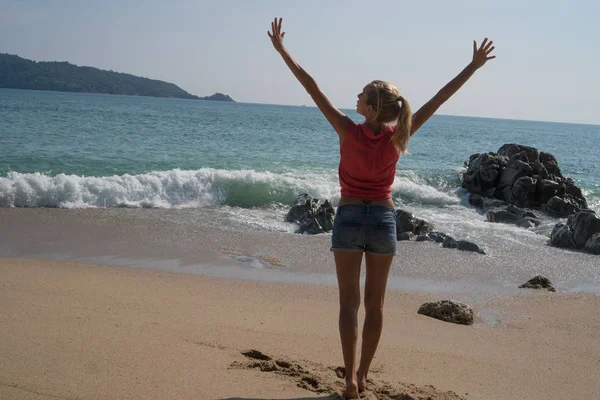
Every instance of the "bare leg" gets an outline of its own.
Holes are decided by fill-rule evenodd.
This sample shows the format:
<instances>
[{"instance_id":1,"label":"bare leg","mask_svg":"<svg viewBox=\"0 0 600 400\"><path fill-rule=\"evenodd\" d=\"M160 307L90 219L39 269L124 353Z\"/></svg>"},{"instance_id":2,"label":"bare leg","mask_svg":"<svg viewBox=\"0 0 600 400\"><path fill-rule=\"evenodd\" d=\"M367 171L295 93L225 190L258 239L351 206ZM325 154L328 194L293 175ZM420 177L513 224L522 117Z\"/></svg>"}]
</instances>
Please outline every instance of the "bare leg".
<instances>
[{"instance_id":1,"label":"bare leg","mask_svg":"<svg viewBox=\"0 0 600 400\"><path fill-rule=\"evenodd\" d=\"M383 307L385 294L389 272L393 258L393 256L385 256L370 254L365 254L366 265L365 302L365 319L363 328L362 339L361 358L357 378L359 391L365 390L366 386L367 375L373 358L375 354L381 335L383 323Z\"/></svg>"},{"instance_id":2,"label":"bare leg","mask_svg":"<svg viewBox=\"0 0 600 400\"><path fill-rule=\"evenodd\" d=\"M357 315L360 304L360 271L363 253L359 252L334 252L339 290L340 311L339 314L339 327L344 361L346 372L346 386L345 393L347 398L358 398L358 387L356 371L356 367L357 363L356 356L358 333L358 326Z\"/></svg>"}]
</instances>

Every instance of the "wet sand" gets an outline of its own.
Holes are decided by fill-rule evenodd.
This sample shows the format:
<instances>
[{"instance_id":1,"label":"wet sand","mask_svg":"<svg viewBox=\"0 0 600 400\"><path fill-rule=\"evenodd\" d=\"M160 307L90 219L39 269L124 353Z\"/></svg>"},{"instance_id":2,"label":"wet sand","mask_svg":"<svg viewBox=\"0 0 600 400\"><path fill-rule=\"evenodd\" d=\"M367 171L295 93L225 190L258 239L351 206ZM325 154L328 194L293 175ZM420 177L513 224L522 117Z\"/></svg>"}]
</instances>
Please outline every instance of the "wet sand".
<instances>
[{"instance_id":1,"label":"wet sand","mask_svg":"<svg viewBox=\"0 0 600 400\"><path fill-rule=\"evenodd\" d=\"M131 209L0 209L0 257L21 257L60 261L71 261L190 273L213 277L235 278L248 280L335 285L333 258L329 251L330 235L309 236L275 232L245 231L223 227L194 210ZM421 242L399 242L399 255L395 259L391 272L390 287L402 290L436 293L451 293L467 300L503 293L519 293L518 286L538 274L546 275L561 292L600 292L600 256L554 248L545 244L546 239L532 234L536 242L523 244L492 243L486 247L487 255L442 248L440 244Z\"/></svg>"}]
</instances>

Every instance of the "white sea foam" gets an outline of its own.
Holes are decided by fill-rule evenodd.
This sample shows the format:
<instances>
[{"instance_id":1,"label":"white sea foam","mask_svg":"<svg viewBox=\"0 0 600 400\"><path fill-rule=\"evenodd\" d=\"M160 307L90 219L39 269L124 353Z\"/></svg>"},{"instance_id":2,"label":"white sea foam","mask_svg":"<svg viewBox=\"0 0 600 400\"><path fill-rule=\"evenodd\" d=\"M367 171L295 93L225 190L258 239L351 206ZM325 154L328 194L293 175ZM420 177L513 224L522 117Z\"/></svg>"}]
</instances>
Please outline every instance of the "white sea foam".
<instances>
[{"instance_id":1,"label":"white sea foam","mask_svg":"<svg viewBox=\"0 0 600 400\"><path fill-rule=\"evenodd\" d=\"M115 207L190 208L207 211L195 213L198 218L234 228L267 231L295 232L296 226L284 222L286 212L298 194L309 193L317 197L329 199L336 206L339 199L339 185L335 171L296 171L285 173L262 172L251 170L227 170L205 168L192 171L181 170L157 171L144 174L101 177L91 177L63 174L52 176L41 173L25 174L11 171L6 178L0 177L0 207L47 207L80 208ZM488 223L485 218L472 207L466 206L463 192L458 190L453 175L425 178L412 171L400 171L392 188L397 206L433 223L437 229L453 235L458 239L470 239L484 245L490 245L500 240L507 243L538 244L546 239L557 220L545 217L545 223L538 228L527 230L510 225ZM589 198L590 208L600 211L599 197L593 195Z\"/></svg>"},{"instance_id":2,"label":"white sea foam","mask_svg":"<svg viewBox=\"0 0 600 400\"><path fill-rule=\"evenodd\" d=\"M298 194L306 192L322 198L335 198L340 189L336 185L335 176L310 173L279 174L249 170L223 170L205 168L195 171L174 170L166 171L156 171L144 174L101 177L90 177L62 174L51 176L41 173L27 174L12 172L5 178L0 178L0 207L51 207L74 208L113 207L151 207L160 208L183 207L204 207L224 204L243 207L259 207L273 203L290 203Z\"/></svg>"}]
</instances>

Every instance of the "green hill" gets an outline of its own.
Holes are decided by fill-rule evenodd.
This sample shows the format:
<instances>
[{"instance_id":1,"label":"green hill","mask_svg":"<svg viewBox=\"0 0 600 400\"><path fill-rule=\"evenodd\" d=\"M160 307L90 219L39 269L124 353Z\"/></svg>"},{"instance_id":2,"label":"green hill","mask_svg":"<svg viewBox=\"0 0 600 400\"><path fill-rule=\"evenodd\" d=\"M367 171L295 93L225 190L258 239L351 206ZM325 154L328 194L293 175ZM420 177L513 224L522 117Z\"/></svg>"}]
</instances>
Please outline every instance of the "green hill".
<instances>
[{"instance_id":1,"label":"green hill","mask_svg":"<svg viewBox=\"0 0 600 400\"><path fill-rule=\"evenodd\" d=\"M37 62L25 59L18 56L0 53L0 88L40 90L87 93L96 93L178 98L189 99L200 99L224 101L234 101L231 97L219 93L203 98L190 94L172 83L140 77L129 74L103 70L92 67L81 67L65 62Z\"/></svg>"}]
</instances>

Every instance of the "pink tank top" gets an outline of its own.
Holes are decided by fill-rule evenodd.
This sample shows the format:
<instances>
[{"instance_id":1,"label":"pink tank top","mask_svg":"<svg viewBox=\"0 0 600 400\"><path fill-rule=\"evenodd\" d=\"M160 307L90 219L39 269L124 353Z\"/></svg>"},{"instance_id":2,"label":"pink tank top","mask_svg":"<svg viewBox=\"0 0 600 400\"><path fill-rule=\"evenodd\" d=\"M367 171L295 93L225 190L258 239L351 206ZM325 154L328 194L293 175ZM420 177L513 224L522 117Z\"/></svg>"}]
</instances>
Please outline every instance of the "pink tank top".
<instances>
[{"instance_id":1,"label":"pink tank top","mask_svg":"<svg viewBox=\"0 0 600 400\"><path fill-rule=\"evenodd\" d=\"M375 135L366 124L356 124L350 121L347 132L340 150L339 178L342 196L370 200L384 200L392 197L392 191L391 187L394 181L398 159L400 154L389 140L395 131L393 126L383 127L380 133Z\"/></svg>"}]
</instances>

